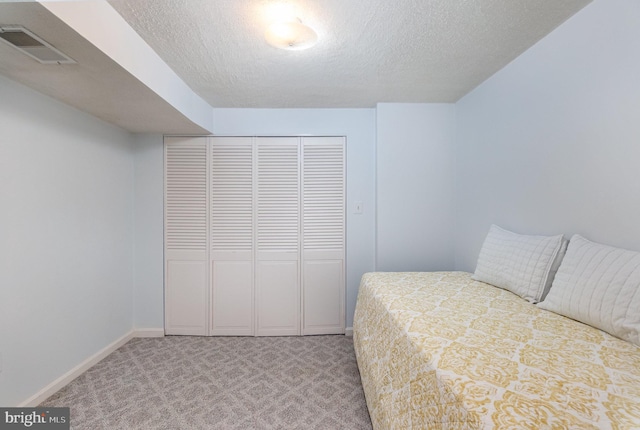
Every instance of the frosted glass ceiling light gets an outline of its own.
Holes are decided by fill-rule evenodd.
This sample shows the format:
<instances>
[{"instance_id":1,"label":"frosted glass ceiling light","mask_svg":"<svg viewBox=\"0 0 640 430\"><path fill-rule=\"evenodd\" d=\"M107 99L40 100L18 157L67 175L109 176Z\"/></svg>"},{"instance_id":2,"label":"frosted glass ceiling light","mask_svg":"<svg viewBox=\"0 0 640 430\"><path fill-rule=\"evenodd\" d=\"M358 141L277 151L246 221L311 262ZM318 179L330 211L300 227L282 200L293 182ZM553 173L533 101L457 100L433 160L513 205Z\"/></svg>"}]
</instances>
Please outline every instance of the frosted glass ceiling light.
<instances>
[{"instance_id":1,"label":"frosted glass ceiling light","mask_svg":"<svg viewBox=\"0 0 640 430\"><path fill-rule=\"evenodd\" d=\"M297 17L294 21L278 22L269 26L265 34L266 41L272 46L282 49L291 50L301 50L310 48L317 43L318 36L316 32L310 27L303 24Z\"/></svg>"}]
</instances>

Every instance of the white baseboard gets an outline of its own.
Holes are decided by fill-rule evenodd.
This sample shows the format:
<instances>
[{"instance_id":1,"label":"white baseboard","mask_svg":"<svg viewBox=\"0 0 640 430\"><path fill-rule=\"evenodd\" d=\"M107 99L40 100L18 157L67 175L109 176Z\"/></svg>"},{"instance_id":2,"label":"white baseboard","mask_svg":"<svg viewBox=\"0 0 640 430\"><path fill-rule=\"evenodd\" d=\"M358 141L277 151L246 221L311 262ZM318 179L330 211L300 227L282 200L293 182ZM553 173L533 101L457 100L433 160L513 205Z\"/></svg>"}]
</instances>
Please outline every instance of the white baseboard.
<instances>
[{"instance_id":1,"label":"white baseboard","mask_svg":"<svg viewBox=\"0 0 640 430\"><path fill-rule=\"evenodd\" d=\"M17 406L20 407L35 407L68 384L83 373L113 352L125 344L130 340L134 338L134 331L131 331L96 353L54 381Z\"/></svg>"},{"instance_id":2,"label":"white baseboard","mask_svg":"<svg viewBox=\"0 0 640 430\"><path fill-rule=\"evenodd\" d=\"M147 338L164 337L165 333L164 328L146 328L142 329L133 329L133 337L138 338Z\"/></svg>"},{"instance_id":3,"label":"white baseboard","mask_svg":"<svg viewBox=\"0 0 640 430\"><path fill-rule=\"evenodd\" d=\"M79 364L75 367L54 381L20 404L17 407L34 407L38 405L96 364L132 339L139 338L164 337L164 328L146 328L144 329L135 329L121 337Z\"/></svg>"},{"instance_id":4,"label":"white baseboard","mask_svg":"<svg viewBox=\"0 0 640 430\"><path fill-rule=\"evenodd\" d=\"M346 327L345 332L345 336L352 337L353 335L353 327Z\"/></svg>"}]
</instances>

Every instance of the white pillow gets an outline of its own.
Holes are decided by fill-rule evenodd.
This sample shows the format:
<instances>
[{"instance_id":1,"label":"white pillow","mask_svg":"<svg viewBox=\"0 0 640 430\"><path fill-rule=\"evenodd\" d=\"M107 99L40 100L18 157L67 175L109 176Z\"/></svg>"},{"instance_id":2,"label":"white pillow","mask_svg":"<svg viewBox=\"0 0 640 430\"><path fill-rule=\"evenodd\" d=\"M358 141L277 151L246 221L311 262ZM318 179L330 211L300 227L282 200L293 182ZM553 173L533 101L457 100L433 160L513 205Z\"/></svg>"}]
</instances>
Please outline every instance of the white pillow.
<instances>
[{"instance_id":1,"label":"white pillow","mask_svg":"<svg viewBox=\"0 0 640 430\"><path fill-rule=\"evenodd\" d=\"M517 234L492 225L482 247L475 272L472 278L510 291L531 302L539 302L547 292L553 278L552 267L558 267L566 244L562 235L552 236L534 236Z\"/></svg>"},{"instance_id":2,"label":"white pillow","mask_svg":"<svg viewBox=\"0 0 640 430\"><path fill-rule=\"evenodd\" d=\"M571 318L600 329L620 338L640 346L640 253L595 243L575 234L571 239L566 255L558 271L552 287L544 302L538 303L539 307Z\"/></svg>"}]
</instances>

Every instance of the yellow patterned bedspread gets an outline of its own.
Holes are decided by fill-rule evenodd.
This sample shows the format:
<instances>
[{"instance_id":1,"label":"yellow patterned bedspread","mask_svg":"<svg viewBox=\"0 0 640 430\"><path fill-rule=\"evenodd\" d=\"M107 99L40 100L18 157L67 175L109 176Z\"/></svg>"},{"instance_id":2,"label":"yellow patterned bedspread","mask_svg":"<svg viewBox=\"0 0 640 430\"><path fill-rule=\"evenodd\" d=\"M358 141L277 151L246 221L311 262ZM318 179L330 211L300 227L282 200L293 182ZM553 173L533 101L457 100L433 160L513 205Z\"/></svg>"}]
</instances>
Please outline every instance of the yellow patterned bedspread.
<instances>
[{"instance_id":1,"label":"yellow patterned bedspread","mask_svg":"<svg viewBox=\"0 0 640 430\"><path fill-rule=\"evenodd\" d=\"M438 272L434 273L368 273L362 277L354 320L354 345L370 415L375 429L640 429L640 348L586 325L538 308L509 292L471 279L470 274L462 272Z\"/></svg>"}]
</instances>

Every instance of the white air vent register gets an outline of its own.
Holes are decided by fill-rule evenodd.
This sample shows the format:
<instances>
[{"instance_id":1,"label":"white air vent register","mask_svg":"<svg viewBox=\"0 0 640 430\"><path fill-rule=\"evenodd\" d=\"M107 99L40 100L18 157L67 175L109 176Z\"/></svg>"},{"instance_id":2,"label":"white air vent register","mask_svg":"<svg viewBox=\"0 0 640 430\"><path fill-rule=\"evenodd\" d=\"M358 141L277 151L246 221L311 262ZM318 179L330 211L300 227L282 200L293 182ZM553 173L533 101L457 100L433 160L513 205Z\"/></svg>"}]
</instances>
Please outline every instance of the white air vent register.
<instances>
[{"instance_id":1,"label":"white air vent register","mask_svg":"<svg viewBox=\"0 0 640 430\"><path fill-rule=\"evenodd\" d=\"M0 40L1 40L14 47L42 64L75 64L75 61L30 31L23 27L15 25L0 26Z\"/></svg>"}]
</instances>

